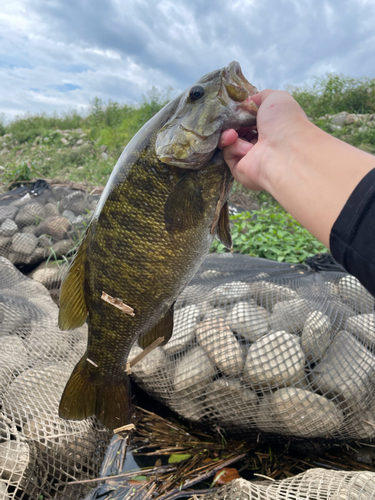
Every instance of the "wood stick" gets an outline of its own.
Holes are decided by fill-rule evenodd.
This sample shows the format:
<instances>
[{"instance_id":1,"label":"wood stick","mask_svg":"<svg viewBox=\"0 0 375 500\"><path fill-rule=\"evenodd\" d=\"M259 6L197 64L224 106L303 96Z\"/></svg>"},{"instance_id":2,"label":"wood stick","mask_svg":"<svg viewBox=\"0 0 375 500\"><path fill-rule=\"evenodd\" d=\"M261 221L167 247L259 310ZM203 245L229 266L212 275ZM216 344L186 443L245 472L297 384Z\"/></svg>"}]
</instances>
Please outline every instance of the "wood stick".
<instances>
[{"instance_id":1,"label":"wood stick","mask_svg":"<svg viewBox=\"0 0 375 500\"><path fill-rule=\"evenodd\" d=\"M138 355L129 362L126 363L126 367L125 371L129 376L131 373L131 369L134 365L140 361L146 356L153 350L161 344L164 340L164 336L158 338L152 343L148 346Z\"/></svg>"},{"instance_id":2,"label":"wood stick","mask_svg":"<svg viewBox=\"0 0 375 500\"><path fill-rule=\"evenodd\" d=\"M114 298L107 294L106 292L102 291L102 294L101 299L106 302L112 305L120 310L124 313L134 317L135 316L134 309L131 307L125 304L122 300L118 298Z\"/></svg>"}]
</instances>

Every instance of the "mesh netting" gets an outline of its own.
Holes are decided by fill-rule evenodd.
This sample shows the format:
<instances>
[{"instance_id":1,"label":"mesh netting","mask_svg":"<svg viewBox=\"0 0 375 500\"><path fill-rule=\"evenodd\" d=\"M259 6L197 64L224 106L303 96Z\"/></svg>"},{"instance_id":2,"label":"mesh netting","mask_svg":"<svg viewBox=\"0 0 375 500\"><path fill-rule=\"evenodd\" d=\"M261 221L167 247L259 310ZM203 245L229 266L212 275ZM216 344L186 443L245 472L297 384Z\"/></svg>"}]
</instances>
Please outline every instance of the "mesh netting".
<instances>
[{"instance_id":1,"label":"mesh netting","mask_svg":"<svg viewBox=\"0 0 375 500\"><path fill-rule=\"evenodd\" d=\"M340 441L375 438L375 399L374 386L375 356L374 352L375 330L374 299L355 278L342 272L316 272L304 265L281 264L241 255L209 256L194 279L178 299L175 308L173 336L166 346L158 348L133 368L133 376L145 390L187 419L220 427L233 435L272 435ZM138 353L138 347L133 347L130 358Z\"/></svg>"},{"instance_id":2,"label":"mesh netting","mask_svg":"<svg viewBox=\"0 0 375 500\"><path fill-rule=\"evenodd\" d=\"M85 351L88 329L84 327L70 332L61 332L57 325L58 309L44 286L26 277L5 258L0 257L0 406L0 498L6 500L15 498L22 499L56 498L62 500L77 500L86 491L82 485L66 486L69 481L97 477L108 443L109 435L93 418L78 422L61 420L58 416L58 406L62 392L74 366Z\"/></svg>"},{"instance_id":3,"label":"mesh netting","mask_svg":"<svg viewBox=\"0 0 375 500\"><path fill-rule=\"evenodd\" d=\"M157 348L132 368L134 379L150 394L190 421L221 429L233 435L255 439L311 439L330 442L367 441L375 439L375 327L374 298L351 276L340 270L313 270L310 266L282 264L240 255L210 255L193 280L175 303L174 334L166 346ZM35 195L32 190L0 200L0 459L0 498L33 500L40 497L70 500L82 498L86 490L82 485L66 485L70 481L97 477L110 436L94 419L77 422L61 420L57 415L59 400L73 367L85 351L88 328L62 333L57 326L58 309L43 284L51 291L59 288L63 271L59 264L44 262L31 272L32 281L13 267L35 266L40 260L70 253L83 234L88 215L96 200L85 193L60 186L51 188L47 186ZM274 483L233 482L214 498L300 499L373 499L374 474L329 472L315 469L294 478ZM129 360L141 351L134 345Z\"/></svg>"},{"instance_id":4,"label":"mesh netting","mask_svg":"<svg viewBox=\"0 0 375 500\"><path fill-rule=\"evenodd\" d=\"M375 498L375 474L371 472L347 472L329 471L322 469L311 469L304 473L281 481L267 481L251 482L240 479L233 481L214 493L204 496L205 500L324 500L371 500Z\"/></svg>"}]
</instances>

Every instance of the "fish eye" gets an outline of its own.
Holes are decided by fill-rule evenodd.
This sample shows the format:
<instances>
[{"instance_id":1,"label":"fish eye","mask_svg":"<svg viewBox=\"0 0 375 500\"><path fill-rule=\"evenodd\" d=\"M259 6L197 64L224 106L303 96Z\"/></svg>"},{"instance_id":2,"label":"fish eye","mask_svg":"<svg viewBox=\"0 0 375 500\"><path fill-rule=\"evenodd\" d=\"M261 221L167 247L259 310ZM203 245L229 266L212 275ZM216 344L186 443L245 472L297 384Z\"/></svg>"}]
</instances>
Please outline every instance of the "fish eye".
<instances>
[{"instance_id":1,"label":"fish eye","mask_svg":"<svg viewBox=\"0 0 375 500\"><path fill-rule=\"evenodd\" d=\"M199 85L192 87L189 93L189 95L190 101L194 102L200 99L204 95L205 91L204 87Z\"/></svg>"}]
</instances>

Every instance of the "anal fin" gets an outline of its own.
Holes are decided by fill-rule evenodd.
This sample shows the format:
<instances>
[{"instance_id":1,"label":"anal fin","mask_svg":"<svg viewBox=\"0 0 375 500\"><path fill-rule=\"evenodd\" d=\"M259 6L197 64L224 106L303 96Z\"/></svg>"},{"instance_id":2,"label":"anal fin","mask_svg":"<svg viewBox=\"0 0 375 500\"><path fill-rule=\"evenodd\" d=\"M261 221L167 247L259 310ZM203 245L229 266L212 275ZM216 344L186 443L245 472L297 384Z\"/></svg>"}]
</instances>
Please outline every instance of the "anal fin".
<instances>
[{"instance_id":1,"label":"anal fin","mask_svg":"<svg viewBox=\"0 0 375 500\"><path fill-rule=\"evenodd\" d=\"M171 307L163 317L149 330L144 334L141 335L138 340L138 345L144 349L148 346L158 338L160 337L164 337L164 342L160 345L165 345L170 339L172 335L173 329L173 304Z\"/></svg>"}]
</instances>

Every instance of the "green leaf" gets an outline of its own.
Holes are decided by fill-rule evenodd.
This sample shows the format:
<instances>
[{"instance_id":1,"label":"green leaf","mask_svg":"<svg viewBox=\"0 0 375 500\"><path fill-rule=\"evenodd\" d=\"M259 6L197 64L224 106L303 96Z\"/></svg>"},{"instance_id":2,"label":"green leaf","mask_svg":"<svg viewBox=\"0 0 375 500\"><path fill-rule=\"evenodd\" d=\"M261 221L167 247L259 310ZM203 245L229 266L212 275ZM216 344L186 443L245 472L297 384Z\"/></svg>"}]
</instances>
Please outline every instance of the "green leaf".
<instances>
[{"instance_id":1,"label":"green leaf","mask_svg":"<svg viewBox=\"0 0 375 500\"><path fill-rule=\"evenodd\" d=\"M191 458L191 454L172 454L168 459L168 463L171 464L180 462L188 459Z\"/></svg>"}]
</instances>

